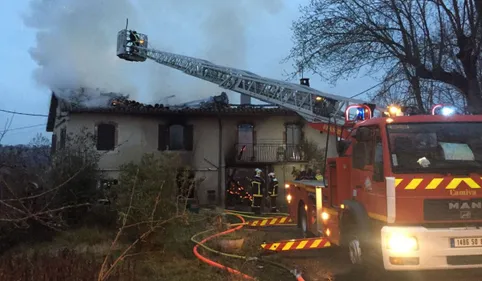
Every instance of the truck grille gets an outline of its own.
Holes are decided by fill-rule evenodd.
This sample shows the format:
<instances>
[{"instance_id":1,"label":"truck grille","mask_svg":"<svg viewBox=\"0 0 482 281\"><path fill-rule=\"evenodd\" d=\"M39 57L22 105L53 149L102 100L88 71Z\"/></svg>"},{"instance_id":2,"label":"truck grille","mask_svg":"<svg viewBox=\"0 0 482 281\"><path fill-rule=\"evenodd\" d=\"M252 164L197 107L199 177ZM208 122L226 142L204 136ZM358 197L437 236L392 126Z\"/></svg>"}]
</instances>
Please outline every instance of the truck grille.
<instances>
[{"instance_id":1,"label":"truck grille","mask_svg":"<svg viewBox=\"0 0 482 281\"><path fill-rule=\"evenodd\" d=\"M482 199L478 198L478 199L465 200L449 199L424 199L424 219L427 221L453 221L478 220L482 220Z\"/></svg>"}]
</instances>

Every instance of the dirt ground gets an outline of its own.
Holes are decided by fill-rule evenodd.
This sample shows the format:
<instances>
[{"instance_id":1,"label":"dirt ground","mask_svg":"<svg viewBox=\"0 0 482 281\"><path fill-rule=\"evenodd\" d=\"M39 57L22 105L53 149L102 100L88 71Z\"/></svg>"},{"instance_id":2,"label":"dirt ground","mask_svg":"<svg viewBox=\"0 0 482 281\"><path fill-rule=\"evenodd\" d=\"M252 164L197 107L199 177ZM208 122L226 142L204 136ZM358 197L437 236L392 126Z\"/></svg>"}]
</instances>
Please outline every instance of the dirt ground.
<instances>
[{"instance_id":1,"label":"dirt ground","mask_svg":"<svg viewBox=\"0 0 482 281\"><path fill-rule=\"evenodd\" d=\"M388 280L395 281L482 281L482 270L462 271L461 272L447 271L432 273L422 273L418 272L389 274L379 270L373 270L366 272L355 272L351 270L347 255L342 254L338 248L326 248L328 249L308 250L269 255L269 258L279 261L291 268L296 268L301 271L305 281L384 281ZM268 242L272 242L287 239L300 238L298 230L294 227L274 227L261 229L253 233L252 237L258 237L251 239L262 240ZM284 280L291 280L288 273Z\"/></svg>"}]
</instances>

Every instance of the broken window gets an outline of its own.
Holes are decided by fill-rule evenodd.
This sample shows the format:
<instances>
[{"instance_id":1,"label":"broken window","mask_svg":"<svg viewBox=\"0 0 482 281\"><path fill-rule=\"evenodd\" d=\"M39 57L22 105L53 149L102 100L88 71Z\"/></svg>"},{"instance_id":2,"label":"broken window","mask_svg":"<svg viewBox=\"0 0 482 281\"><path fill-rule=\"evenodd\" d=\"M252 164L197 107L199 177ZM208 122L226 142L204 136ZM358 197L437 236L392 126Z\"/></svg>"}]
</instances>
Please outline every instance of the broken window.
<instances>
[{"instance_id":1,"label":"broken window","mask_svg":"<svg viewBox=\"0 0 482 281\"><path fill-rule=\"evenodd\" d=\"M102 151L107 151L114 150L116 145L116 125L112 124L108 124L104 123L105 124L98 124L97 127L97 137L96 144L97 150Z\"/></svg>"},{"instance_id":2,"label":"broken window","mask_svg":"<svg viewBox=\"0 0 482 281\"><path fill-rule=\"evenodd\" d=\"M158 138L158 150L179 150L192 151L193 147L193 125L186 125L174 124L169 126L163 125L159 125Z\"/></svg>"}]
</instances>

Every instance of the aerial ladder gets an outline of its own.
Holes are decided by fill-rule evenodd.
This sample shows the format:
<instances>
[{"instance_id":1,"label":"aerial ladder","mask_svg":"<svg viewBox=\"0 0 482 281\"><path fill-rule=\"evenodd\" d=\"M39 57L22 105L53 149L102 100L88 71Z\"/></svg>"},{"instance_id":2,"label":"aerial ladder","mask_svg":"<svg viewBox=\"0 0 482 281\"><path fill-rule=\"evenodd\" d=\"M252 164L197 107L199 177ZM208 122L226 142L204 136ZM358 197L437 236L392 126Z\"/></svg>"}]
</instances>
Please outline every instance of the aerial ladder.
<instances>
[{"instance_id":1,"label":"aerial ladder","mask_svg":"<svg viewBox=\"0 0 482 281\"><path fill-rule=\"evenodd\" d=\"M187 74L215 84L225 89L252 97L262 101L282 107L295 112L310 123L334 124L335 127L344 124L345 120L344 112L352 104L364 104L364 101L323 92L310 88L308 79L302 78L298 84L267 78L248 71L218 65L206 60L163 51L148 47L148 36L126 28L118 32L117 43L117 56L122 59L134 62L142 62L150 59L158 63L181 71ZM372 114L375 109L375 105L370 105Z\"/></svg>"}]
</instances>

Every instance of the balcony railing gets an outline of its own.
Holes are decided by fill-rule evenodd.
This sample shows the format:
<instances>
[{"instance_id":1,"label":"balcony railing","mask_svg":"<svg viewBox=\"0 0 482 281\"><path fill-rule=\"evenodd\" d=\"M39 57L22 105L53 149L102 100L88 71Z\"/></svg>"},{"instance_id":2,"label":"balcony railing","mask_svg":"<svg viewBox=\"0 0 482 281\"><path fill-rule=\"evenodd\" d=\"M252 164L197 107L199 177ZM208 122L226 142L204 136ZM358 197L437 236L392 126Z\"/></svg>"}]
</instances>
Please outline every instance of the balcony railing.
<instances>
[{"instance_id":1,"label":"balcony railing","mask_svg":"<svg viewBox=\"0 0 482 281\"><path fill-rule=\"evenodd\" d=\"M306 161L306 158L301 148L301 145L296 145L277 143L270 143L248 144L244 144L240 143L235 145L235 150L236 152L234 156L236 162L250 162L265 163L288 162L297 162Z\"/></svg>"}]
</instances>

